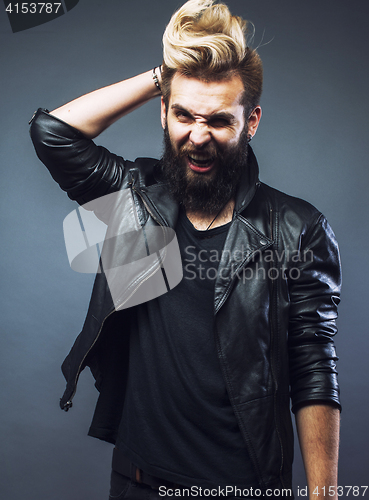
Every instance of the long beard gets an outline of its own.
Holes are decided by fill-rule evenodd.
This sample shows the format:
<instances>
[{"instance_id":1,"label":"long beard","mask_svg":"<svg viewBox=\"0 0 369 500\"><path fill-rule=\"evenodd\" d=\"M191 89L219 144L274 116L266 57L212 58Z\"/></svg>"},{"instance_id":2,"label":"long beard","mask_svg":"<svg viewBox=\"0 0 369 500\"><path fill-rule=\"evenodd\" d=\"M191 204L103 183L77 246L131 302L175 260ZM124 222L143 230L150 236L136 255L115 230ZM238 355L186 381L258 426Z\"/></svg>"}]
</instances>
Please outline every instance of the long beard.
<instances>
[{"instance_id":1,"label":"long beard","mask_svg":"<svg viewBox=\"0 0 369 500\"><path fill-rule=\"evenodd\" d=\"M208 174L197 173L188 169L186 158L190 152L196 150L187 146L182 146L178 153L174 152L167 126L164 131L164 153L162 158L163 172L165 179L174 198L188 210L200 211L205 214L212 215L220 211L235 194L243 171L247 167L248 147L247 126L245 126L238 143L223 153L217 146L212 146L211 154L216 160L215 171Z\"/></svg>"}]
</instances>

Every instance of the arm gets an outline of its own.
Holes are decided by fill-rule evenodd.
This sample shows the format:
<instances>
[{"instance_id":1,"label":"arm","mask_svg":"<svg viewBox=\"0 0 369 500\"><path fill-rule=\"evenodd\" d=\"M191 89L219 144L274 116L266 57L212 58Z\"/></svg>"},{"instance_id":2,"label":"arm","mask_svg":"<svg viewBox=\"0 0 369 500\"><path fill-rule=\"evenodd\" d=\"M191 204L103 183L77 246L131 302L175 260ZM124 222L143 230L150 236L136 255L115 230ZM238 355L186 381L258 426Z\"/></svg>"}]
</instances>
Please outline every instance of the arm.
<instances>
[{"instance_id":1,"label":"arm","mask_svg":"<svg viewBox=\"0 0 369 500\"><path fill-rule=\"evenodd\" d=\"M337 500L337 481L338 459L339 435L339 409L331 406L322 404L318 404L301 407L296 413L296 421L298 436L305 469L309 494L309 500L318 500L322 498L329 498L333 500ZM320 494L314 494L314 491Z\"/></svg>"},{"instance_id":2,"label":"arm","mask_svg":"<svg viewBox=\"0 0 369 500\"><path fill-rule=\"evenodd\" d=\"M292 409L295 413L298 435L307 478L310 500L319 500L324 497L336 499L339 431L339 412L340 404L336 365L337 358L333 340L337 330L336 324L337 308L340 298L341 279L340 262L337 244L333 233L325 218L321 214L316 222L308 224L301 237L301 253L309 252L298 264L299 278L290 281L290 295L289 356Z\"/></svg>"},{"instance_id":3,"label":"arm","mask_svg":"<svg viewBox=\"0 0 369 500\"><path fill-rule=\"evenodd\" d=\"M119 118L158 95L159 91L152 77L152 70L137 76L87 94L49 113L45 110L39 109L32 118L30 132L37 155L49 170L53 178L68 195L72 199L82 204L120 189L124 185L126 174L126 161L94 143L91 139L97 135Z\"/></svg>"},{"instance_id":4,"label":"arm","mask_svg":"<svg viewBox=\"0 0 369 500\"><path fill-rule=\"evenodd\" d=\"M337 331L336 319L338 305L340 301L341 277L340 261L337 243L333 232L325 218L321 214L316 221L308 224L300 237L301 241L299 250L300 258L298 263L290 263L298 269L298 278L289 280L290 307L289 312L289 329L288 338L289 362L292 408L293 412L305 405L325 402L336 407L340 407L339 389L336 364L337 358L334 342L334 337Z\"/></svg>"},{"instance_id":5,"label":"arm","mask_svg":"<svg viewBox=\"0 0 369 500\"><path fill-rule=\"evenodd\" d=\"M79 130L88 138L94 138L102 132L117 120L160 94L159 90L155 84L152 75L152 70L151 70L134 77L100 89L80 97L52 111L51 114Z\"/></svg>"}]
</instances>

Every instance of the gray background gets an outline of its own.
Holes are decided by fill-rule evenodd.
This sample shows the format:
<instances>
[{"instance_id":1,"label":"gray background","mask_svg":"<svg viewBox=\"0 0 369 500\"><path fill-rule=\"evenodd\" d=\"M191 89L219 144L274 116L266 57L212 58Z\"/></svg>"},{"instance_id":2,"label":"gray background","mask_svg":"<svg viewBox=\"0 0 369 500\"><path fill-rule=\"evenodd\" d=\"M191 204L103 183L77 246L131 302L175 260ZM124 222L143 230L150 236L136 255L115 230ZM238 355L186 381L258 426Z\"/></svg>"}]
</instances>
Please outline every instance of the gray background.
<instances>
[{"instance_id":1,"label":"gray background","mask_svg":"<svg viewBox=\"0 0 369 500\"><path fill-rule=\"evenodd\" d=\"M69 267L63 239L62 220L75 206L58 187L35 156L28 134L28 121L37 106L52 109L84 93L149 69L161 62L161 35L171 14L180 4L176 1L82 0L66 15L42 26L13 34L3 8L0 15L1 112L0 116L1 204L1 398L0 497L9 500L82 500L100 500L108 497L111 446L86 436L97 394L88 371L82 374L73 409L67 414L58 409L58 399L65 388L59 366L81 328L88 303L93 277L73 272ZM260 164L262 180L282 190L310 201L325 214L333 227L341 247L344 284L337 341L343 408L339 484L343 486L368 485L369 458L367 353L369 346L367 318L368 248L368 182L367 159L368 129L368 75L367 2L334 0L229 0L231 11L253 21L256 27L255 43L264 62L265 82L262 104L264 115L253 146ZM145 155L158 156L163 148L159 117L159 100L155 100L116 124L98 138L98 142L129 159ZM305 487L306 482L298 450L295 465L295 486Z\"/></svg>"}]
</instances>

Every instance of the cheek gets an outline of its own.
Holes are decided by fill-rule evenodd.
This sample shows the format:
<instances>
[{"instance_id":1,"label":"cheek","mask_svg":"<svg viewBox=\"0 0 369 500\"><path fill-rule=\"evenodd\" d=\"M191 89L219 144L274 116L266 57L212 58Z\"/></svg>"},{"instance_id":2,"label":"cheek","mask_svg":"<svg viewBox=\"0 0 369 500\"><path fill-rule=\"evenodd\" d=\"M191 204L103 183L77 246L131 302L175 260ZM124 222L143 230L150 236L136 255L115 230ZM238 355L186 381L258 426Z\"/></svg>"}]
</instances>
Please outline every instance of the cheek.
<instances>
[{"instance_id":1,"label":"cheek","mask_svg":"<svg viewBox=\"0 0 369 500\"><path fill-rule=\"evenodd\" d=\"M186 128L182 125L177 123L178 124L170 124L170 122L168 122L168 130L172 145L175 150L178 151L180 147L184 145L186 142L188 138L189 134Z\"/></svg>"},{"instance_id":2,"label":"cheek","mask_svg":"<svg viewBox=\"0 0 369 500\"><path fill-rule=\"evenodd\" d=\"M214 139L217 143L220 148L224 150L235 145L239 142L241 134L237 133L228 131L224 131L217 134L213 134Z\"/></svg>"}]
</instances>

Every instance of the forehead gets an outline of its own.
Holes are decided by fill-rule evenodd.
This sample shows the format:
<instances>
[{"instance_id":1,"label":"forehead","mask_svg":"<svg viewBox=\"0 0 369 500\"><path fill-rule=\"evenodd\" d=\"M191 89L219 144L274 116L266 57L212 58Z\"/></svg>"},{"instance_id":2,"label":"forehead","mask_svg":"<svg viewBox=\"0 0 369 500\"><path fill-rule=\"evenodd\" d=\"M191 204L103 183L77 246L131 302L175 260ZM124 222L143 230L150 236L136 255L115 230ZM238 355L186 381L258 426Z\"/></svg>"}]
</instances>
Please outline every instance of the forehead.
<instances>
[{"instance_id":1,"label":"forehead","mask_svg":"<svg viewBox=\"0 0 369 500\"><path fill-rule=\"evenodd\" d=\"M243 111L242 99L244 92L244 87L241 79L237 74L226 80L214 81L206 81L176 73L171 83L171 92L169 102L169 108L174 104L179 104L195 115L195 114L206 115L224 111L236 114Z\"/></svg>"}]
</instances>

